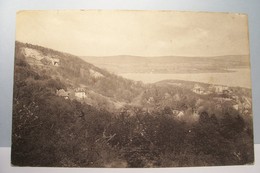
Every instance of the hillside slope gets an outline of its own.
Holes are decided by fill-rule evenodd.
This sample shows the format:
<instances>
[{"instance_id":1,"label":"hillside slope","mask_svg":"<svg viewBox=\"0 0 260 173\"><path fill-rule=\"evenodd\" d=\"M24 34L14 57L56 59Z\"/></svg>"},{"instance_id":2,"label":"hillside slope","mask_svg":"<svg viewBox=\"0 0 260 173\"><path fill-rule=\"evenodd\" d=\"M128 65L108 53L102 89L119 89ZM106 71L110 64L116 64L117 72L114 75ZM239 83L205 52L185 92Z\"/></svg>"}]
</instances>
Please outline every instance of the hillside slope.
<instances>
[{"instance_id":1,"label":"hillside slope","mask_svg":"<svg viewBox=\"0 0 260 173\"><path fill-rule=\"evenodd\" d=\"M142 83L138 82L131 81L110 73L107 71L99 68L75 56L65 53L60 52L50 49L34 45L17 42L16 45L16 58L22 59L28 63L32 68L36 72L43 75L48 76L55 80L59 81L64 84L65 87L61 89L63 89L70 94L72 98L76 90L81 90L86 93L85 102L91 105L92 104L102 107L101 103L103 103L105 107L109 107L112 109L115 107L120 107L120 105L131 102L131 100L141 93L144 87Z\"/></svg>"},{"instance_id":2,"label":"hillside slope","mask_svg":"<svg viewBox=\"0 0 260 173\"><path fill-rule=\"evenodd\" d=\"M172 80L168 80L146 85L119 77L82 60L77 57L38 46L16 42L13 105L12 151L12 165L21 166L101 167L165 167L188 166L206 166L246 164L253 163L253 135L251 97L251 90L242 88L231 88L200 83Z\"/></svg>"},{"instance_id":3,"label":"hillside slope","mask_svg":"<svg viewBox=\"0 0 260 173\"><path fill-rule=\"evenodd\" d=\"M222 95L219 95L211 90L217 86L195 82L180 81L168 80L159 82L152 84L144 84L126 79L111 73L103 69L97 67L75 56L39 46L17 42L16 45L16 61L24 59L36 73L49 77L63 85L59 90L64 90L70 99L75 99L93 106L99 109L107 110L111 112L127 110L131 116L136 108L151 112L165 109L166 106L172 110L184 111L187 114L192 114L191 109L198 110L200 106L197 106L197 101L201 100L199 105L208 105L208 107L214 107L217 101L211 98L218 99L218 104L224 108L227 101L231 107L246 102L242 97L243 96L250 100L251 90L231 87L227 90L236 91L224 96L231 98L230 100L222 101ZM113 62L121 64L130 63L136 63L139 58L141 64L149 60L149 58L126 56L120 56L107 58ZM193 61L200 62L203 58L188 58L180 59L180 57L172 57L177 62L181 61L184 62ZM230 56L225 62L237 62L243 65L241 58ZM201 94L194 93L194 87L201 86L205 93ZM170 57L164 57L160 60L167 62L173 62ZM221 116L220 111L213 108L209 111ZM205 62L213 61L218 58L211 57L211 61L204 57ZM251 102L249 108L248 114L251 114ZM201 111L210 109L205 106ZM159 60L157 57L153 61ZM101 59L97 58L97 62ZM102 59L105 63L105 58ZM216 62L222 62L218 60Z\"/></svg>"}]
</instances>

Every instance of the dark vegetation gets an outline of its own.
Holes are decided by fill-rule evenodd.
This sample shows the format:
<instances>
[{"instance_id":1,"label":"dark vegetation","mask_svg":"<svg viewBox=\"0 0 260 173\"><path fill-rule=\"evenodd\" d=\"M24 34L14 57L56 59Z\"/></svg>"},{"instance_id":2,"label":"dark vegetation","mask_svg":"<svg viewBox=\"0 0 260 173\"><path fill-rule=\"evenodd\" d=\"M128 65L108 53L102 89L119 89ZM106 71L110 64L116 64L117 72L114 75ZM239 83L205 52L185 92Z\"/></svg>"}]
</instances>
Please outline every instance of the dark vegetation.
<instances>
[{"instance_id":1,"label":"dark vegetation","mask_svg":"<svg viewBox=\"0 0 260 173\"><path fill-rule=\"evenodd\" d=\"M77 101L60 97L55 94L57 89L65 89L70 86L66 83L63 74L65 70L58 70L60 78L53 78L51 74L52 69L44 69L45 73L40 73L44 70L36 70L27 63L24 56L19 49L22 45L16 44L15 65L13 111L12 152L12 164L20 166L79 167L160 167L193 166L236 165L253 163L254 159L253 142L252 117L245 117L237 111L230 109L230 105L222 104L221 111L216 109L213 101L178 87L148 86L139 85L96 68L109 79L99 83L91 81L91 77L84 73L84 81L87 86L97 91L125 101L127 99L131 100L130 96L121 96L128 92L132 97L143 92L143 98L140 107L129 106L117 112L112 112ZM91 64L84 64L78 59L74 62L75 70L65 74L67 78L76 81L76 77L81 72L75 71L81 63L81 68L86 70ZM195 107L203 103L204 108L200 110L198 119L190 122L189 113L191 107ZM184 110L188 116L180 120L171 114L172 108ZM163 101L165 91L176 98L172 100ZM63 59L64 68L70 65L69 57ZM141 107L160 107L151 111L145 111ZM150 97L154 97L154 103L149 105L145 101ZM208 100L208 101L198 103L198 100ZM62 57L71 56L60 53ZM51 49L46 54L53 53ZM105 91L110 88L111 93ZM101 89L104 85L109 87ZM115 97L112 93L116 93Z\"/></svg>"}]
</instances>

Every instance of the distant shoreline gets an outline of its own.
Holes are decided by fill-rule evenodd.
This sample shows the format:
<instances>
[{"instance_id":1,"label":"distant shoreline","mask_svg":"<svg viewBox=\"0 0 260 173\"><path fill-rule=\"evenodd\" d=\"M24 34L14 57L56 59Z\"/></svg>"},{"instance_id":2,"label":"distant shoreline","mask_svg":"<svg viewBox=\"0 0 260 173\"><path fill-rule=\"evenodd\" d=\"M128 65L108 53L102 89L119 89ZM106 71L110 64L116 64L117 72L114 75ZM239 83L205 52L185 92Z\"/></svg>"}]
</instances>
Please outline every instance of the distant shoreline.
<instances>
[{"instance_id":1,"label":"distant shoreline","mask_svg":"<svg viewBox=\"0 0 260 173\"><path fill-rule=\"evenodd\" d=\"M179 80L197 82L212 84L217 85L224 85L232 87L239 87L251 89L252 87L251 88L250 68L235 68L237 69L232 68L227 70L229 71L225 72L217 72L189 73L120 73L116 75L118 75L131 80L137 81L141 81L144 83L153 83L165 80Z\"/></svg>"}]
</instances>

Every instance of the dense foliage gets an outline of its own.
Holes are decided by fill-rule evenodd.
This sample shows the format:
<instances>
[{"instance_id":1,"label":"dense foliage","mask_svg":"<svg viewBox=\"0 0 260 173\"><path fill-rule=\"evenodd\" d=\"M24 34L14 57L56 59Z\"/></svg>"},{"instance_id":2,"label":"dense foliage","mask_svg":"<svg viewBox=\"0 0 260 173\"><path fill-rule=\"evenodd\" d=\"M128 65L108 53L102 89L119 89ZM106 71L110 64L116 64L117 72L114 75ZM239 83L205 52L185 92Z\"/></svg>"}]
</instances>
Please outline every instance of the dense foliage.
<instances>
[{"instance_id":1,"label":"dense foliage","mask_svg":"<svg viewBox=\"0 0 260 173\"><path fill-rule=\"evenodd\" d=\"M58 89L66 89L67 85L62 80L54 79L47 73L38 73L26 62L23 54L16 48L13 112L12 153L12 164L23 166L54 166L77 167L158 167L228 165L247 164L254 162L252 117L244 117L238 112L228 107L230 105L221 105L223 110L219 111L214 107L214 101L197 101L203 99L181 88L169 89L168 87L150 86L143 93L142 105L148 108L157 106L162 108L151 111L146 111L139 107L130 106L117 112L109 112L104 109L100 109L78 101L60 97L55 94ZM189 107L202 106L198 120L190 121ZM184 110L187 117L180 119L173 116L171 112L172 108ZM106 86L111 87L111 93L114 93L117 86L123 85L122 82L105 81ZM155 102L163 99L165 91L175 99L165 102ZM106 90L103 82L95 84L100 93ZM146 102L143 102L153 96L155 104L150 105ZM125 98L118 95L121 100L131 99L127 94ZM134 84L132 90L140 93L136 87ZM125 80L125 85L133 84L129 81ZM124 81L114 75L117 81ZM133 92L130 89L124 93ZM121 91L123 87L118 87Z\"/></svg>"}]
</instances>

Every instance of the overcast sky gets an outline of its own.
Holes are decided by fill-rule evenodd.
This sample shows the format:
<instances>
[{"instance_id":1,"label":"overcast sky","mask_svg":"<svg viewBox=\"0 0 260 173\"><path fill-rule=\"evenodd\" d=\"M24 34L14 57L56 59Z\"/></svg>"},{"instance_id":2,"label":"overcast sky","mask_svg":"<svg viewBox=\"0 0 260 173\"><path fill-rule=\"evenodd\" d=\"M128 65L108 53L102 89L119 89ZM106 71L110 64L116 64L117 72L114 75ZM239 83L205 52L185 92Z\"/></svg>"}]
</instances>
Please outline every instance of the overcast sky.
<instances>
[{"instance_id":1,"label":"overcast sky","mask_svg":"<svg viewBox=\"0 0 260 173\"><path fill-rule=\"evenodd\" d=\"M169 56L173 55L184 56L208 56L249 54L248 39L247 16L238 14L216 13L181 12L163 11L72 11L22 11L17 13L16 40L34 44L81 56L100 56L123 55L152 56Z\"/></svg>"}]
</instances>

